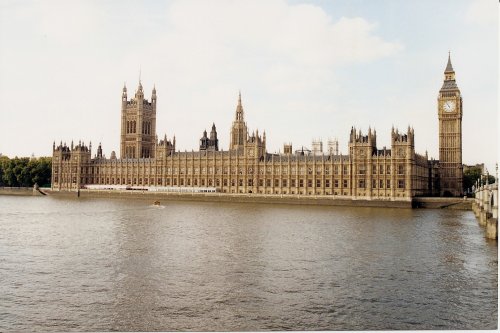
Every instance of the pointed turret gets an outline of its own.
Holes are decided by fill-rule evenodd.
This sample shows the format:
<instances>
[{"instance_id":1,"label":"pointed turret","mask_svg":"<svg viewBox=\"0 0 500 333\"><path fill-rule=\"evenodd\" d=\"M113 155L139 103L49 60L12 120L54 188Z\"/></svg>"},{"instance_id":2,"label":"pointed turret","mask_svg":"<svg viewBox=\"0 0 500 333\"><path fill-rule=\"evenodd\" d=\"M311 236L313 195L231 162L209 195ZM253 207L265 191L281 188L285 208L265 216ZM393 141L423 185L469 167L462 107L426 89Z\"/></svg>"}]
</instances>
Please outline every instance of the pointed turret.
<instances>
[{"instance_id":1,"label":"pointed turret","mask_svg":"<svg viewBox=\"0 0 500 333\"><path fill-rule=\"evenodd\" d=\"M156 100L157 98L155 84L152 91L152 95L151 99L152 103L156 103Z\"/></svg>"},{"instance_id":2,"label":"pointed turret","mask_svg":"<svg viewBox=\"0 0 500 333\"><path fill-rule=\"evenodd\" d=\"M140 78L139 81L138 87L136 92L135 97L138 102L138 103L143 101L144 95L143 88Z\"/></svg>"},{"instance_id":3,"label":"pointed turret","mask_svg":"<svg viewBox=\"0 0 500 333\"><path fill-rule=\"evenodd\" d=\"M451 61L451 56L449 51L449 53L448 60L446 68L444 73L454 73L454 72Z\"/></svg>"},{"instance_id":4,"label":"pointed turret","mask_svg":"<svg viewBox=\"0 0 500 333\"><path fill-rule=\"evenodd\" d=\"M127 90L125 82L122 90L122 100L125 101L127 100Z\"/></svg>"},{"instance_id":5,"label":"pointed turret","mask_svg":"<svg viewBox=\"0 0 500 333\"><path fill-rule=\"evenodd\" d=\"M241 92L239 92L238 103L236 110L236 116L235 120L238 121L242 121L244 120L244 116L242 104L241 97Z\"/></svg>"},{"instance_id":6,"label":"pointed turret","mask_svg":"<svg viewBox=\"0 0 500 333\"><path fill-rule=\"evenodd\" d=\"M241 92L239 92L238 103L236 109L235 119L233 122L231 130L230 143L229 149L239 149L243 148L244 144L245 140L246 142L245 134L248 139L248 131L246 123L244 121L244 114L241 99Z\"/></svg>"},{"instance_id":7,"label":"pointed turret","mask_svg":"<svg viewBox=\"0 0 500 333\"><path fill-rule=\"evenodd\" d=\"M217 140L217 133L216 128L214 123L213 122L212 128L210 134L210 140L215 141L213 140Z\"/></svg>"},{"instance_id":8,"label":"pointed turret","mask_svg":"<svg viewBox=\"0 0 500 333\"><path fill-rule=\"evenodd\" d=\"M454 89L458 89L458 88L455 82L455 72L451 63L451 57L449 53L447 65L444 72L444 82L442 87L441 90L445 89L447 90Z\"/></svg>"},{"instance_id":9,"label":"pointed turret","mask_svg":"<svg viewBox=\"0 0 500 333\"><path fill-rule=\"evenodd\" d=\"M97 158L102 158L102 147L100 142L97 150Z\"/></svg>"}]
</instances>

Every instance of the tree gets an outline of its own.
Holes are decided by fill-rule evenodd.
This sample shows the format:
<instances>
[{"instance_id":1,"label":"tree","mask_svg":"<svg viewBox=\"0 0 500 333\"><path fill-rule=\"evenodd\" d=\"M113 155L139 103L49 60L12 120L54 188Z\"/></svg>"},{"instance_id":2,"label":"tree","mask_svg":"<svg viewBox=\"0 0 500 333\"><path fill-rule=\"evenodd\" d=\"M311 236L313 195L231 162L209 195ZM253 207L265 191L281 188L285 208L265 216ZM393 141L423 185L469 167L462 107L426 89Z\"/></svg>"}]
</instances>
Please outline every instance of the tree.
<instances>
[{"instance_id":1,"label":"tree","mask_svg":"<svg viewBox=\"0 0 500 333\"><path fill-rule=\"evenodd\" d=\"M51 179L51 157L42 157L37 159L24 157L25 158L20 158L16 157L11 159L5 156L0 156L0 186L15 187L31 187L36 183L41 186L45 186L50 185Z\"/></svg>"},{"instance_id":2,"label":"tree","mask_svg":"<svg viewBox=\"0 0 500 333\"><path fill-rule=\"evenodd\" d=\"M473 185L475 186L476 181L481 178L482 170L483 169L479 166L472 166L474 167L469 167L465 172L464 170L463 181L463 186L464 192L468 190L471 190ZM488 175L488 182L491 184L495 182L495 177L491 175Z\"/></svg>"},{"instance_id":3,"label":"tree","mask_svg":"<svg viewBox=\"0 0 500 333\"><path fill-rule=\"evenodd\" d=\"M0 186L5 186L4 175L5 175L5 171L7 167L10 160L9 159L7 156L0 156Z\"/></svg>"},{"instance_id":4,"label":"tree","mask_svg":"<svg viewBox=\"0 0 500 333\"><path fill-rule=\"evenodd\" d=\"M45 157L40 157L36 162L30 170L32 182L37 184L40 186L49 186L51 182L51 158Z\"/></svg>"}]
</instances>

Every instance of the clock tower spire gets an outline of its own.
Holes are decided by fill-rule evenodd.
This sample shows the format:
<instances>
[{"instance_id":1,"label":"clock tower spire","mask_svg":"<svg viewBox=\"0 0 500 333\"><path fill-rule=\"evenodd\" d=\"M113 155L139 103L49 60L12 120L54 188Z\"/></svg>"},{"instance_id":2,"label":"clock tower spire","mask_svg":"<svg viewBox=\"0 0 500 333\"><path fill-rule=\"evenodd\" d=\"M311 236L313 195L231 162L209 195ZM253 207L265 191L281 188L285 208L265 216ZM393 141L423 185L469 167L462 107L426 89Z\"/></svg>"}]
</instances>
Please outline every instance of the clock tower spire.
<instances>
[{"instance_id":1,"label":"clock tower spire","mask_svg":"<svg viewBox=\"0 0 500 333\"><path fill-rule=\"evenodd\" d=\"M460 91L456 83L454 70L451 61L451 57L449 53L447 64L444 73L444 81L438 96L439 141L439 152L440 196L461 196L463 192L462 186L463 182L462 147L462 99Z\"/></svg>"}]
</instances>

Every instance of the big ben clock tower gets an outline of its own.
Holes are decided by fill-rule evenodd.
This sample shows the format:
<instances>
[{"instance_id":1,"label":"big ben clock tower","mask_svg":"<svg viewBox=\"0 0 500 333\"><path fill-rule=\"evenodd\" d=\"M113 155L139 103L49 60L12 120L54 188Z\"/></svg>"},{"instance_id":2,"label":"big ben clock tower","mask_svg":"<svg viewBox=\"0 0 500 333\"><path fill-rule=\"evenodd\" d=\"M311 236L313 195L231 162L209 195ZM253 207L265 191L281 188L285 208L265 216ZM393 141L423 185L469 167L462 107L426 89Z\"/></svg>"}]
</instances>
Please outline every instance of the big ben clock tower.
<instances>
[{"instance_id":1,"label":"big ben clock tower","mask_svg":"<svg viewBox=\"0 0 500 333\"><path fill-rule=\"evenodd\" d=\"M439 92L438 101L439 135L439 163L440 185L440 196L461 196L463 192L462 188L463 178L462 153L462 98L458 87L455 80L455 72L452 66L449 54L447 65L444 74L444 82Z\"/></svg>"}]
</instances>

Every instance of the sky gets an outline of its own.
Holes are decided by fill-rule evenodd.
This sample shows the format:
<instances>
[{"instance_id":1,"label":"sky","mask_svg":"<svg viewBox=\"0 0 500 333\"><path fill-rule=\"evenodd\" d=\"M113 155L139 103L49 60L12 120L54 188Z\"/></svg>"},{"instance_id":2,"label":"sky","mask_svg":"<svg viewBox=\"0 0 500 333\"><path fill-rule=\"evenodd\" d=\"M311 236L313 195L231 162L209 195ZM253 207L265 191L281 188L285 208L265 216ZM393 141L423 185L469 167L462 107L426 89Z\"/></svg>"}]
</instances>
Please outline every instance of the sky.
<instances>
[{"instance_id":1,"label":"sky","mask_svg":"<svg viewBox=\"0 0 500 333\"><path fill-rule=\"evenodd\" d=\"M438 159L438 133L437 98L449 52L463 98L463 160L465 164L485 163L492 173L498 158L499 9L497 0L429 0L411 1L389 0L343 0L167 1L21 1L0 0L0 153L9 156L51 156L53 142L92 141L94 148L100 141L107 157L114 150L119 154L121 92L125 83L131 98L138 85L139 75L148 100L154 85L157 90L157 133L159 138L176 136L177 150L197 150L204 129L210 130L212 123L216 123L220 148L228 150L230 129L240 90L246 120L250 131L266 132L268 152L283 151L283 143L292 142L293 150L310 146L313 139L338 139L340 152L347 153L349 133L352 126L367 132L369 127L377 129L377 147L390 146L390 134L392 126L405 132L408 126L414 127L416 152Z\"/></svg>"}]
</instances>

